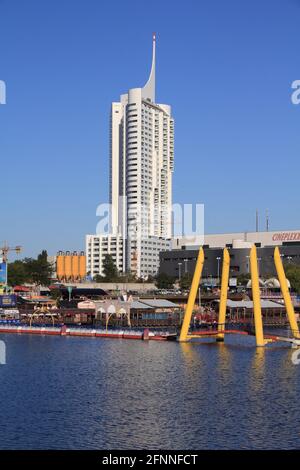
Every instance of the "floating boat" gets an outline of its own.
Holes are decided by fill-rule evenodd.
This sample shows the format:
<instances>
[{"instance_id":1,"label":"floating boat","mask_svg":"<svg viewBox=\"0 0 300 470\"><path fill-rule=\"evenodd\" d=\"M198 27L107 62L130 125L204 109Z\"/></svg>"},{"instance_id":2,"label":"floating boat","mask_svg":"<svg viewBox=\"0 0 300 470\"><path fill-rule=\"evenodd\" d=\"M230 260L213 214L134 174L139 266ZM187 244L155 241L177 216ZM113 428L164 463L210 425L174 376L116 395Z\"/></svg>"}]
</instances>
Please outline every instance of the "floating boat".
<instances>
[{"instance_id":1,"label":"floating boat","mask_svg":"<svg viewBox=\"0 0 300 470\"><path fill-rule=\"evenodd\" d=\"M27 326L27 325L22 326L14 325L0 325L0 333L28 334L41 335L71 336L78 337L91 337L106 338L125 339L148 340L164 341L168 340L175 339L176 335L166 332L150 331L147 329L142 331L140 330L129 330L125 329L119 330L103 330L88 328L81 328L67 327L64 325L60 327Z\"/></svg>"}]
</instances>

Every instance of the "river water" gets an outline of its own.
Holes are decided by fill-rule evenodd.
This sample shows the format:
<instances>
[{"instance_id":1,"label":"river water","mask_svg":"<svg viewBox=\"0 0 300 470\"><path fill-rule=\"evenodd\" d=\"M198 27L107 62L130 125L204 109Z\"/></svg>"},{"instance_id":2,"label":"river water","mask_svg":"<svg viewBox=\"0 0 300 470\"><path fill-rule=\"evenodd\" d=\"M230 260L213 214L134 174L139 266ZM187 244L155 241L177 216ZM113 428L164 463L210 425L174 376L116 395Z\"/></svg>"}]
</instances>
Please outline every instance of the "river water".
<instances>
[{"instance_id":1,"label":"river water","mask_svg":"<svg viewBox=\"0 0 300 470\"><path fill-rule=\"evenodd\" d=\"M88 338L24 336L1 334L0 338L6 342L7 365L0 365L0 449L235 449L275 449L300 448L300 365L292 365L291 356L294 351L290 346L278 345L265 348L254 348L254 338L228 336L225 344L212 342L206 344L123 340Z\"/></svg>"}]
</instances>

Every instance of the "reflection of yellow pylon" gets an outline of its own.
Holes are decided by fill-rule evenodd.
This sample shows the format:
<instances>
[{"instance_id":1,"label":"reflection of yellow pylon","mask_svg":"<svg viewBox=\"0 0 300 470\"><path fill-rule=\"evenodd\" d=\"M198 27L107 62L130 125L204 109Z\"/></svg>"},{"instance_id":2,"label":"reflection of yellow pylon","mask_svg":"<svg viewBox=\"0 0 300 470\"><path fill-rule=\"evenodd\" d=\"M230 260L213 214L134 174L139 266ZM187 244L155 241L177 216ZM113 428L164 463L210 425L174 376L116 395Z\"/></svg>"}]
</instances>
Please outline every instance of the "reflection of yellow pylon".
<instances>
[{"instance_id":1,"label":"reflection of yellow pylon","mask_svg":"<svg viewBox=\"0 0 300 470\"><path fill-rule=\"evenodd\" d=\"M230 262L230 258L229 253L227 247L223 251L223 258L222 273L221 284L220 303L219 308L218 331L225 331L226 312L227 304L228 284L229 278ZM224 341L224 333L218 333L217 341Z\"/></svg>"},{"instance_id":2,"label":"reflection of yellow pylon","mask_svg":"<svg viewBox=\"0 0 300 470\"><path fill-rule=\"evenodd\" d=\"M280 282L281 291L285 304L287 316L289 321L290 327L295 338L300 338L298 326L295 315L294 309L291 298L283 266L280 254L278 247L276 247L274 251L274 260L279 282Z\"/></svg>"},{"instance_id":3,"label":"reflection of yellow pylon","mask_svg":"<svg viewBox=\"0 0 300 470\"><path fill-rule=\"evenodd\" d=\"M188 332L193 311L196 298L197 292L201 277L204 261L204 252L202 246L199 250L199 252L193 278L189 295L184 317L179 339L180 342L188 340Z\"/></svg>"}]
</instances>

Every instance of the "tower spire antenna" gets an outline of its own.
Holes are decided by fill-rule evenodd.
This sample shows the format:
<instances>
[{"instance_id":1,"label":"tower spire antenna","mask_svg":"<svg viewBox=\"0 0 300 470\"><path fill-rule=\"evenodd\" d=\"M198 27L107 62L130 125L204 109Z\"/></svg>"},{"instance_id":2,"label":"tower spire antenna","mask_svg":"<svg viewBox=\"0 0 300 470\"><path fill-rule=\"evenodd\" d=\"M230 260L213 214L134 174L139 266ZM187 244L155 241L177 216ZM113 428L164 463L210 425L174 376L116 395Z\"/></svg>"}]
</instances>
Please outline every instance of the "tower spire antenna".
<instances>
[{"instance_id":1,"label":"tower spire antenna","mask_svg":"<svg viewBox=\"0 0 300 470\"><path fill-rule=\"evenodd\" d=\"M258 209L256 209L256 232L260 231L259 230L259 216Z\"/></svg>"},{"instance_id":2,"label":"tower spire antenna","mask_svg":"<svg viewBox=\"0 0 300 470\"><path fill-rule=\"evenodd\" d=\"M156 57L156 34L155 31L152 35L152 62L150 74L147 82L143 88L142 91L142 95L144 99L147 99L153 102L155 102L155 79Z\"/></svg>"}]
</instances>

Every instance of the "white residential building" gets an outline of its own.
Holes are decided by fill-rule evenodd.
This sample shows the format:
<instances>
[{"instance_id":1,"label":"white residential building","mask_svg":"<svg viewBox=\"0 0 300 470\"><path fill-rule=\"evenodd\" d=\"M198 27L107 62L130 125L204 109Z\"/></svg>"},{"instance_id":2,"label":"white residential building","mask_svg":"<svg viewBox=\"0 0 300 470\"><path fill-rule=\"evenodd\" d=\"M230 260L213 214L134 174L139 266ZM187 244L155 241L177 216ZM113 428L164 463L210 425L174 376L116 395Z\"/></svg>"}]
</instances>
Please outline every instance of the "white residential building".
<instances>
[{"instance_id":1,"label":"white residential building","mask_svg":"<svg viewBox=\"0 0 300 470\"><path fill-rule=\"evenodd\" d=\"M172 238L171 210L172 202L172 176L174 165L174 121L171 115L171 109L169 105L155 103L155 36L153 36L153 51L151 71L148 81L144 87L130 89L127 94L121 95L120 102L112 102L111 115L110 160L110 202L113 206L111 221L112 233L122 233L126 235L129 224L135 230L136 225L142 223L141 233L146 237L151 236L166 238Z\"/></svg>"},{"instance_id":2,"label":"white residential building","mask_svg":"<svg viewBox=\"0 0 300 470\"><path fill-rule=\"evenodd\" d=\"M121 236L107 235L86 235L86 254L87 272L92 278L98 275L104 275L103 268L103 263L104 259L107 254L111 254L118 271L122 272L123 270L125 259L125 255L123 239Z\"/></svg>"},{"instance_id":3,"label":"white residential building","mask_svg":"<svg viewBox=\"0 0 300 470\"><path fill-rule=\"evenodd\" d=\"M145 87L131 89L120 97L120 102L112 102L110 124L110 202L111 206L110 223L110 233L119 243L121 235L123 241L123 265L121 270L132 273L145 278L158 272L159 262L159 252L170 249L172 233L172 175L174 167L174 122L169 105L155 103L155 57L156 39L154 34L153 39L153 50L151 72ZM101 272L101 258L99 268Z\"/></svg>"},{"instance_id":4,"label":"white residential building","mask_svg":"<svg viewBox=\"0 0 300 470\"><path fill-rule=\"evenodd\" d=\"M159 252L171 249L172 227L172 175L174 167L174 122L169 105L155 103L155 67L156 39L154 34L153 39L152 66L149 78L144 88L134 88L120 96L120 102L112 102L110 122L110 178L109 182L110 212L109 234L86 235L87 270L91 275L102 274L102 262L106 253L112 254L116 261L119 272L130 272L138 277L146 278L157 273L159 266Z\"/></svg>"}]
</instances>

